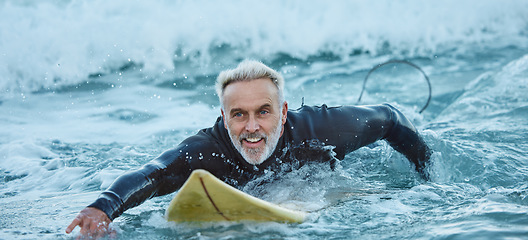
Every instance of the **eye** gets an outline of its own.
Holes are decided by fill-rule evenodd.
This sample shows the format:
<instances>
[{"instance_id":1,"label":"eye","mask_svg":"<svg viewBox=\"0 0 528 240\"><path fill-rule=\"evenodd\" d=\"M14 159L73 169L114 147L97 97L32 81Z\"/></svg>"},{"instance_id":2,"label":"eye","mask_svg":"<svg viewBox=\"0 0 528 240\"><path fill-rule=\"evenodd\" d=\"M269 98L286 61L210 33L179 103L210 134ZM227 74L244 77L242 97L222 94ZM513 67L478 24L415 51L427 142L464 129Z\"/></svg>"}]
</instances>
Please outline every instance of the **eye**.
<instances>
[{"instance_id":1,"label":"eye","mask_svg":"<svg viewBox=\"0 0 528 240\"><path fill-rule=\"evenodd\" d=\"M266 110L262 110L258 113L261 115L264 115L270 113Z\"/></svg>"},{"instance_id":2,"label":"eye","mask_svg":"<svg viewBox=\"0 0 528 240\"><path fill-rule=\"evenodd\" d=\"M234 112L233 117L241 117L244 115L242 113L238 112L236 113L235 114Z\"/></svg>"}]
</instances>

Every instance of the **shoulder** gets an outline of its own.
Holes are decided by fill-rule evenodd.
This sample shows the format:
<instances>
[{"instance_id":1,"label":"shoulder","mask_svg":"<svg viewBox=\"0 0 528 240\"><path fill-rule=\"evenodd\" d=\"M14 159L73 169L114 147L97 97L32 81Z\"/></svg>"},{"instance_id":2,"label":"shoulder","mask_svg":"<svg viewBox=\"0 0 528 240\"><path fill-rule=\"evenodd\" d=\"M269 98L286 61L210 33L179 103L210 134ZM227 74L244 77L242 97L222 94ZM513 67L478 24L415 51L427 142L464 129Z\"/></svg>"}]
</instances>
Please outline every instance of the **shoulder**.
<instances>
[{"instance_id":1,"label":"shoulder","mask_svg":"<svg viewBox=\"0 0 528 240\"><path fill-rule=\"evenodd\" d=\"M305 114L321 112L328 111L326 110L333 109L338 110L344 106L338 106L330 107L325 104L323 104L319 106L310 106L304 105L294 110L289 110L288 113L301 114Z\"/></svg>"},{"instance_id":2,"label":"shoulder","mask_svg":"<svg viewBox=\"0 0 528 240\"><path fill-rule=\"evenodd\" d=\"M330 112L340 112L342 107L343 106L329 107L325 104L322 105L318 106L308 106L304 105L297 109L288 111L288 118L293 120L297 120L309 118L314 117L320 117L325 115L329 113Z\"/></svg>"},{"instance_id":3,"label":"shoulder","mask_svg":"<svg viewBox=\"0 0 528 240\"><path fill-rule=\"evenodd\" d=\"M206 128L200 130L195 134L188 137L181 142L180 146L187 148L205 148L212 147L223 144L225 142L225 138L228 137L227 131L224 126L222 118L218 117L215 123L212 127Z\"/></svg>"},{"instance_id":4,"label":"shoulder","mask_svg":"<svg viewBox=\"0 0 528 240\"><path fill-rule=\"evenodd\" d=\"M349 105L330 107L324 104L320 106L303 106L296 110L288 111L288 128L306 138L313 137L326 136L333 132L340 136L343 130L358 132L371 127L387 126L397 115L397 110L389 104L372 105L352 106Z\"/></svg>"},{"instance_id":5,"label":"shoulder","mask_svg":"<svg viewBox=\"0 0 528 240\"><path fill-rule=\"evenodd\" d=\"M371 116L375 116L381 114L385 115L391 112L394 108L388 104L355 106L350 105L338 106L332 106L330 107L324 104L319 106L302 106L296 110L292 110L288 112L288 118L296 122L297 121L308 120L313 121L314 119L327 120L333 120L346 119L354 117Z\"/></svg>"},{"instance_id":6,"label":"shoulder","mask_svg":"<svg viewBox=\"0 0 528 240\"><path fill-rule=\"evenodd\" d=\"M181 159L190 160L195 159L206 154L214 152L220 152L221 147L222 143L221 136L222 134L218 133L217 123L214 127L206 128L200 130L195 134L187 137L179 144L173 148L166 151L159 156L157 160L169 161L174 160L179 158Z\"/></svg>"}]
</instances>

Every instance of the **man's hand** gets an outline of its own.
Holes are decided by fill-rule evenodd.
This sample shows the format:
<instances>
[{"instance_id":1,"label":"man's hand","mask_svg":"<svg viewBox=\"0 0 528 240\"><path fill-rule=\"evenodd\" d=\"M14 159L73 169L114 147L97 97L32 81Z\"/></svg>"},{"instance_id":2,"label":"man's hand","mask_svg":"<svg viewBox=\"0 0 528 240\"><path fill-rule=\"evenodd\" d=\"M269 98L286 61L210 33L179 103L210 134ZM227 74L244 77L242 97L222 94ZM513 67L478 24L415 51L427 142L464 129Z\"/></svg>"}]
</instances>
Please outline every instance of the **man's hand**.
<instances>
[{"instance_id":1,"label":"man's hand","mask_svg":"<svg viewBox=\"0 0 528 240\"><path fill-rule=\"evenodd\" d=\"M111 221L108 217L104 212L100 210L95 208L88 207L83 209L66 229L66 233L70 234L77 225L81 228L80 233L82 237L99 238L104 236L109 233L109 225Z\"/></svg>"}]
</instances>

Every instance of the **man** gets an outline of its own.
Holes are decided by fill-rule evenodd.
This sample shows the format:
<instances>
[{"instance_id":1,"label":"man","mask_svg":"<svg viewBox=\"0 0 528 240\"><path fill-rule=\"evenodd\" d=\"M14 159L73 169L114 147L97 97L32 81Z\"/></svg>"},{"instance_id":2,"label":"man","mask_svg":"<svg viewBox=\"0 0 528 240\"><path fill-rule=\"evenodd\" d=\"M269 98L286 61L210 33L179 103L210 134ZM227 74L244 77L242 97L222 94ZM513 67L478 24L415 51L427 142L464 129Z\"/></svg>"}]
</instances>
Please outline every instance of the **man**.
<instances>
[{"instance_id":1,"label":"man","mask_svg":"<svg viewBox=\"0 0 528 240\"><path fill-rule=\"evenodd\" d=\"M152 197L171 193L179 189L194 169L205 169L224 181L234 185L240 185L246 183L266 170L277 170L289 164L298 165L310 161L331 161L335 158L343 159L346 154L352 151L381 139L388 141L394 149L405 155L422 175L426 176L424 168L430 157L430 151L411 123L397 110L389 105L328 107L324 105L320 107L303 106L295 111L288 111L288 105L283 96L284 80L280 74L258 61L243 61L237 68L221 72L217 79L217 91L221 106L221 116L213 127L201 130L195 135L188 138L175 148L164 153L137 171L130 172L120 177L93 203L79 213L66 230L68 234L77 226L81 226L81 235L97 235L104 234L110 222L128 209L138 205Z\"/></svg>"}]
</instances>

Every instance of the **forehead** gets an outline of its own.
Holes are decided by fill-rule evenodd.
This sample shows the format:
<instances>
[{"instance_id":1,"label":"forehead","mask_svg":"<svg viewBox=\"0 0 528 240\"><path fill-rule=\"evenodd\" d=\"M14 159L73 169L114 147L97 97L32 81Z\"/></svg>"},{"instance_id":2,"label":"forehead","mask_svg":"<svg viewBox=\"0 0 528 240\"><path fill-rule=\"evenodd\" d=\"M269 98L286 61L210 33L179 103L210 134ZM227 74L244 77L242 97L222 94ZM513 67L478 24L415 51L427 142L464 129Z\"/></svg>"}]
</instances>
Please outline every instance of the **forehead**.
<instances>
[{"instance_id":1,"label":"forehead","mask_svg":"<svg viewBox=\"0 0 528 240\"><path fill-rule=\"evenodd\" d=\"M276 105L278 104L278 89L276 85L268 78L254 79L256 80L234 82L226 86L224 90L223 101L224 107L227 109L234 108L238 108L249 107L253 105L261 105L265 104Z\"/></svg>"}]
</instances>

